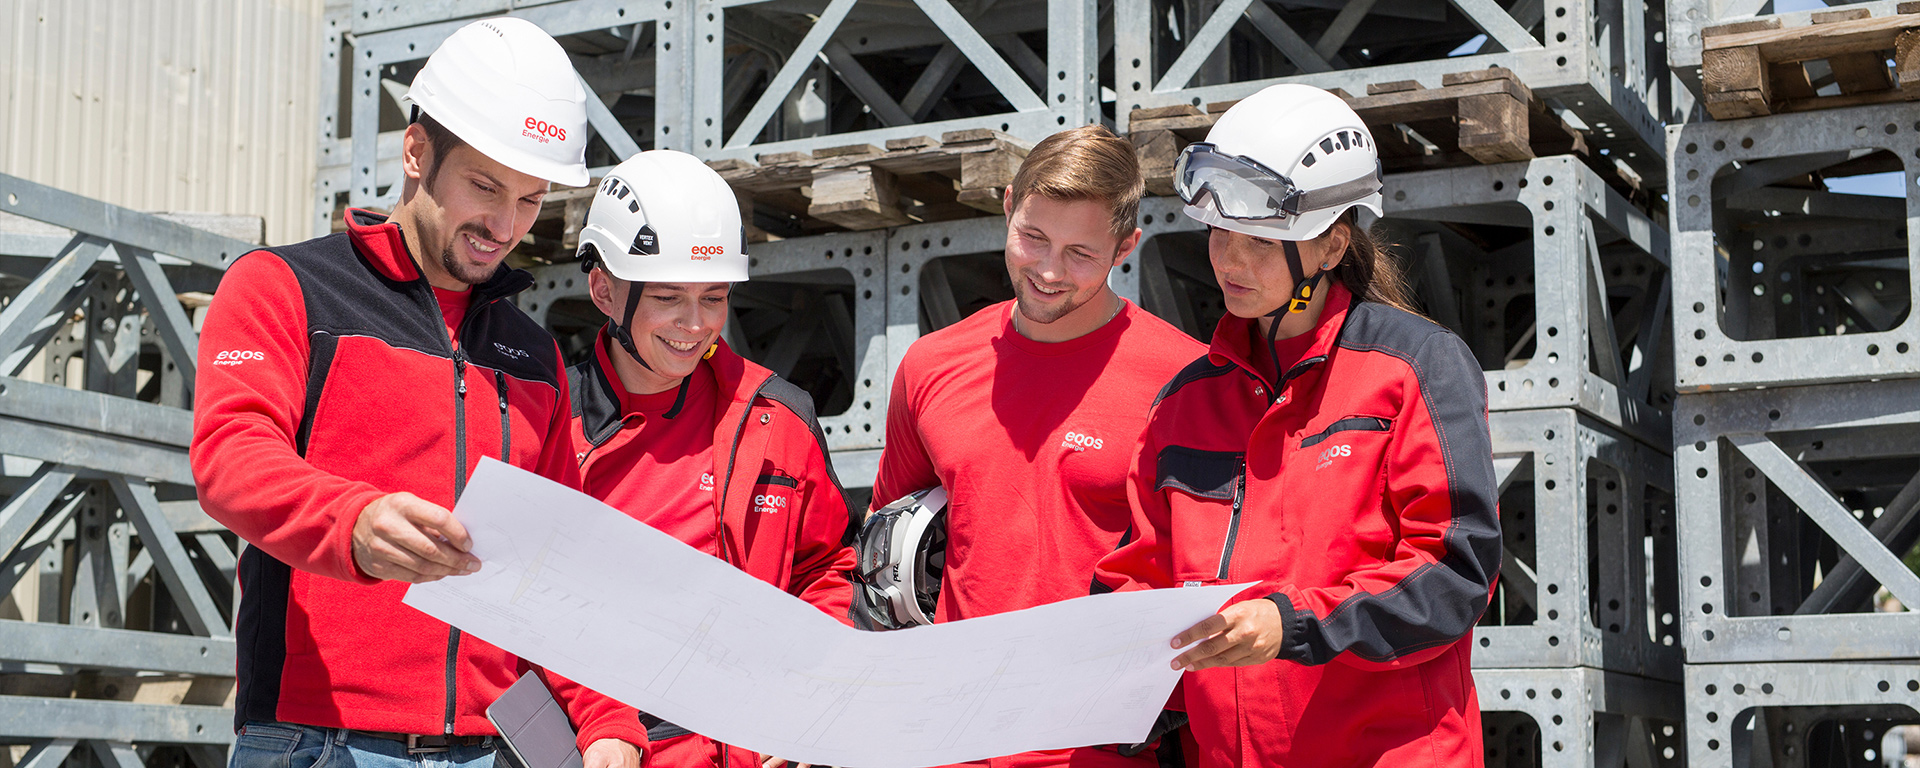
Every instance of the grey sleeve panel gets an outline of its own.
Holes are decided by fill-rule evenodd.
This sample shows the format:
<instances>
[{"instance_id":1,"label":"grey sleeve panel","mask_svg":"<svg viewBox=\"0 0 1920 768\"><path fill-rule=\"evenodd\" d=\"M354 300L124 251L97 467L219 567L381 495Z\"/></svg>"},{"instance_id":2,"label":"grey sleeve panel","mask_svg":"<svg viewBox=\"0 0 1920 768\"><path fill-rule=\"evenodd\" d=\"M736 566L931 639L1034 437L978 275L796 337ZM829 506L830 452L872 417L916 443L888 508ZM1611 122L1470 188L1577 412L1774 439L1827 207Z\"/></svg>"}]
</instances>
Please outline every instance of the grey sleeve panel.
<instances>
[{"instance_id":1,"label":"grey sleeve panel","mask_svg":"<svg viewBox=\"0 0 1920 768\"><path fill-rule=\"evenodd\" d=\"M1319 665L1349 650L1361 659L1383 662L1456 642L1469 633L1486 609L1501 556L1497 496L1486 407L1484 375L1463 342L1448 331L1422 333L1423 338L1405 338L1409 325L1395 323L1386 333L1366 334L1342 346L1398 356L1411 366L1424 404L1431 416L1447 479L1451 521L1443 535L1441 557L1405 575L1392 590L1350 595L1324 618L1290 604L1280 604L1291 634L1280 655L1305 663Z\"/></svg>"},{"instance_id":2,"label":"grey sleeve panel","mask_svg":"<svg viewBox=\"0 0 1920 768\"><path fill-rule=\"evenodd\" d=\"M758 390L757 395L779 403L800 418L808 427L814 437L830 480L844 498L845 488L838 478L823 430L818 421L813 400L809 393L777 375L772 375ZM849 508L849 522L842 542L851 545L858 533L862 519Z\"/></svg>"}]
</instances>

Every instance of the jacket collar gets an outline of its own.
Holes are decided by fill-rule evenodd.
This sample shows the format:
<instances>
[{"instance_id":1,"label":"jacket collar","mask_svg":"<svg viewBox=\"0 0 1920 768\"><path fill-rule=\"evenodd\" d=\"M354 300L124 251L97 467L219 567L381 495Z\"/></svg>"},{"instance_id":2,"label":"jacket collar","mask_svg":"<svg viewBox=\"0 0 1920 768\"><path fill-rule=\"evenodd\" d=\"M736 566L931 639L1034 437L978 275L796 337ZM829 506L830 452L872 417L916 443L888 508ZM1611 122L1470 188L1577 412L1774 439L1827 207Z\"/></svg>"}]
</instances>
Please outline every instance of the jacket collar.
<instances>
[{"instance_id":1,"label":"jacket collar","mask_svg":"<svg viewBox=\"0 0 1920 768\"><path fill-rule=\"evenodd\" d=\"M1335 347L1353 302L1351 292L1337 280L1329 280L1321 316L1316 326L1310 332L1315 337L1303 357L1286 374L1285 379L1291 379L1325 359ZM1208 359L1217 366L1233 365L1252 373L1261 380L1266 380L1250 361L1258 323L1228 314L1217 324L1208 352ZM1284 386L1284 381L1276 384Z\"/></svg>"},{"instance_id":2,"label":"jacket collar","mask_svg":"<svg viewBox=\"0 0 1920 768\"><path fill-rule=\"evenodd\" d=\"M397 282L424 282L425 278L407 249L400 227L383 214L363 209L349 208L345 215L348 235L356 250L382 275ZM473 288L474 305L516 294L533 284L533 277L527 271L502 266L485 282Z\"/></svg>"},{"instance_id":3,"label":"jacket collar","mask_svg":"<svg viewBox=\"0 0 1920 768\"><path fill-rule=\"evenodd\" d=\"M579 384L583 435L595 447L603 445L617 433L623 421L618 377L609 351L614 345L604 326L595 337L593 362ZM731 350L724 340L718 340L718 350L704 362L714 377L720 396L713 416L716 432L716 446L731 445L736 421L751 404L759 389L773 374L769 369L747 360Z\"/></svg>"}]
</instances>

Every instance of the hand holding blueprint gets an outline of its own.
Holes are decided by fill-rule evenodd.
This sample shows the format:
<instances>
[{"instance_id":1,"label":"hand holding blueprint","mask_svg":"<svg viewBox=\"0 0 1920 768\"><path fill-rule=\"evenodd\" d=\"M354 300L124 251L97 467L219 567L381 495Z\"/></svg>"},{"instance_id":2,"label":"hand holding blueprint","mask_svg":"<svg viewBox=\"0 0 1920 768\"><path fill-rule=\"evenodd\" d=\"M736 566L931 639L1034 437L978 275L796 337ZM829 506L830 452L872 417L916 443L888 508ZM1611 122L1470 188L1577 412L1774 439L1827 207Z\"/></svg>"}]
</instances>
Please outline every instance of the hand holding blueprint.
<instances>
[{"instance_id":1,"label":"hand holding blueprint","mask_svg":"<svg viewBox=\"0 0 1920 768\"><path fill-rule=\"evenodd\" d=\"M890 633L857 631L797 599L587 496L522 470L485 458L455 509L485 567L477 574L412 586L404 602L483 640L656 716L725 743L801 762L865 768L916 768L1041 749L1139 741L1146 735L1181 673L1170 669L1172 636L1214 613L1245 584L1092 596L1011 613Z\"/></svg>"}]
</instances>

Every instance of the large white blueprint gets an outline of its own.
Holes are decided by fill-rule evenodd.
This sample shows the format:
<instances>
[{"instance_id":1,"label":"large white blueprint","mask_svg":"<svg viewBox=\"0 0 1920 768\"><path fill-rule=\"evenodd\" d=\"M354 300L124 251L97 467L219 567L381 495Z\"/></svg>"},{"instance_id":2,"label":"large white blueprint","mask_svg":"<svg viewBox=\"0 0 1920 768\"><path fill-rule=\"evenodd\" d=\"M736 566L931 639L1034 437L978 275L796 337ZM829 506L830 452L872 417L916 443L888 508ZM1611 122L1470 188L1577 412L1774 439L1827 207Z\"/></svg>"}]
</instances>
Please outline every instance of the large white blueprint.
<instances>
[{"instance_id":1,"label":"large white blueprint","mask_svg":"<svg viewBox=\"0 0 1920 768\"><path fill-rule=\"evenodd\" d=\"M494 645L682 727L741 747L802 762L864 768L916 768L1039 749L1141 741L1178 679L1169 638L1213 613L1244 585L1162 590L1093 596L1006 614L883 634L862 632L751 576L575 491L491 459L482 461L455 510L485 566L476 574L412 586L404 602Z\"/></svg>"}]
</instances>

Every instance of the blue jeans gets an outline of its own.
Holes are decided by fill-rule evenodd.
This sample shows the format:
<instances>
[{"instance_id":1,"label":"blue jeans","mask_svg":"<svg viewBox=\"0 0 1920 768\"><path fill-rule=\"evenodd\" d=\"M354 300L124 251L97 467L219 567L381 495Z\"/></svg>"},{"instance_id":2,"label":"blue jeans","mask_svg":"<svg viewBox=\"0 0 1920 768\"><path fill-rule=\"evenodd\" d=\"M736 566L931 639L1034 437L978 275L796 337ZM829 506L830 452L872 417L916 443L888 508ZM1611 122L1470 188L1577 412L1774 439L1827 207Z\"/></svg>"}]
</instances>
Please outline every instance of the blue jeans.
<instances>
[{"instance_id":1,"label":"blue jeans","mask_svg":"<svg viewBox=\"0 0 1920 768\"><path fill-rule=\"evenodd\" d=\"M404 743L345 730L275 722L247 722L232 747L229 768L494 768L495 748L490 745L456 746L447 751L409 755Z\"/></svg>"}]
</instances>

